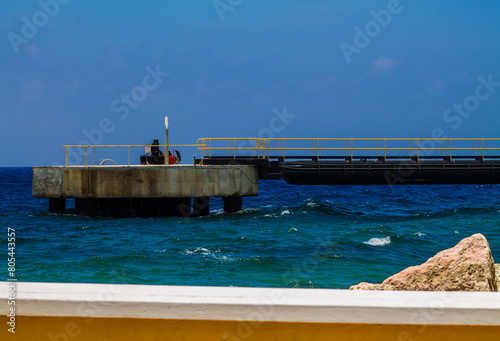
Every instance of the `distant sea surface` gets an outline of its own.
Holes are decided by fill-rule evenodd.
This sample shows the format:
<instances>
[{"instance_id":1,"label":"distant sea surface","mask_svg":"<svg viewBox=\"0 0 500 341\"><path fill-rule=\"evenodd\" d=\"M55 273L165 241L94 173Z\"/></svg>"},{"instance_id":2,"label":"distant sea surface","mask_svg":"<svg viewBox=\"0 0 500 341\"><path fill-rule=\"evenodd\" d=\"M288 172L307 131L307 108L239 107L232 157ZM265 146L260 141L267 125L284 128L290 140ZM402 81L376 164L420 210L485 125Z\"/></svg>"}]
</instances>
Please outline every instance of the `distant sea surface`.
<instances>
[{"instance_id":1,"label":"distant sea surface","mask_svg":"<svg viewBox=\"0 0 500 341\"><path fill-rule=\"evenodd\" d=\"M243 211L233 214L223 213L221 199L212 198L210 202L210 216L201 218L121 219L83 217L72 214L57 215L48 212L48 199L32 199L32 168L0 168L0 222L2 229L0 240L4 254L3 280L7 280L7 227L14 228L16 232L16 273L18 281L224 286L345 288L362 281L379 282L409 266L420 264L440 251L454 246L462 239L476 233L485 234L496 262L500 263L500 185L386 186L293 186L281 181L265 181L259 185L260 196L243 198ZM72 208L72 200L67 200L67 206Z\"/></svg>"}]
</instances>

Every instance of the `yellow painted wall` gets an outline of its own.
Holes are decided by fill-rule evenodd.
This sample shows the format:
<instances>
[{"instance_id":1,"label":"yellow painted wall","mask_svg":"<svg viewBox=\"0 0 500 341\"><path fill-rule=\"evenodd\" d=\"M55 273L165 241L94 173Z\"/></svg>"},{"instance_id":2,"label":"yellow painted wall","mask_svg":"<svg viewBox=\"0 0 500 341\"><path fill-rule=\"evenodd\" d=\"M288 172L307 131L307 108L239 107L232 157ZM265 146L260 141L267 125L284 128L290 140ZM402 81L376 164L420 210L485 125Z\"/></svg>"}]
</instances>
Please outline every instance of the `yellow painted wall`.
<instances>
[{"instance_id":1,"label":"yellow painted wall","mask_svg":"<svg viewBox=\"0 0 500 341\"><path fill-rule=\"evenodd\" d=\"M436 326L368 325L352 324L295 323L257 322L191 321L167 320L100 318L96 319L76 317L30 317L16 316L16 335L7 332L8 325L4 324L0 340L35 341L41 340L62 341L76 341L87 340L91 341L112 340L122 341L131 340L181 340L185 341L224 340L230 341L235 340L275 341L330 340L334 341L353 340L393 340L397 341L438 340L463 341L482 340L499 340L500 327Z\"/></svg>"}]
</instances>

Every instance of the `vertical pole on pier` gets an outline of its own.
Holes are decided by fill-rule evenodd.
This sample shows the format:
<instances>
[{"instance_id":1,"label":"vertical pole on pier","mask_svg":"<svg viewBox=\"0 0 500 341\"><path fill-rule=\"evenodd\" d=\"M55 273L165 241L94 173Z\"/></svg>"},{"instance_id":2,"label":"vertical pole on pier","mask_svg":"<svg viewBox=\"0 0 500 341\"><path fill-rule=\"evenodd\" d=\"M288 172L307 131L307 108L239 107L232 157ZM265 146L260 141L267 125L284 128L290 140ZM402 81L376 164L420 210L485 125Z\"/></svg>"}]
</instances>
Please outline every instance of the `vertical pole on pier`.
<instances>
[{"instance_id":1,"label":"vertical pole on pier","mask_svg":"<svg viewBox=\"0 0 500 341\"><path fill-rule=\"evenodd\" d=\"M164 164L167 165L168 163L168 155L169 145L168 147L169 142L169 138L168 121L168 116L165 116L165 145L164 160Z\"/></svg>"}]
</instances>

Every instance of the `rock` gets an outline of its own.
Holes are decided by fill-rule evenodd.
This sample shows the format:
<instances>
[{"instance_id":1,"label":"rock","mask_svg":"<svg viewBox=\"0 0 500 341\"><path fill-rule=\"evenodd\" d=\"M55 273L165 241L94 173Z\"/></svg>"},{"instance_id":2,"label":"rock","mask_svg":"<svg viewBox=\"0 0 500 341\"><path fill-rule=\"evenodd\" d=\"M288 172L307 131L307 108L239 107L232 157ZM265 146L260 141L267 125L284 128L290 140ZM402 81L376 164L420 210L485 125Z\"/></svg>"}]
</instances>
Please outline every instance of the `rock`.
<instances>
[{"instance_id":1,"label":"rock","mask_svg":"<svg viewBox=\"0 0 500 341\"><path fill-rule=\"evenodd\" d=\"M388 290L384 288L391 286L396 290L425 291L498 291L499 282L498 277L498 273L495 277L495 266L487 240L482 234L475 234L468 238L464 239L454 247L440 252L426 262L418 266L412 266L384 280L381 285L371 285L368 283L362 283L351 287L351 289L370 290Z\"/></svg>"},{"instance_id":2,"label":"rock","mask_svg":"<svg viewBox=\"0 0 500 341\"><path fill-rule=\"evenodd\" d=\"M377 284L373 284L365 282L361 282L360 284L354 285L349 288L349 290L397 290L391 285Z\"/></svg>"},{"instance_id":3,"label":"rock","mask_svg":"<svg viewBox=\"0 0 500 341\"><path fill-rule=\"evenodd\" d=\"M500 264L495 264L495 268L496 280L497 288L500 293Z\"/></svg>"}]
</instances>

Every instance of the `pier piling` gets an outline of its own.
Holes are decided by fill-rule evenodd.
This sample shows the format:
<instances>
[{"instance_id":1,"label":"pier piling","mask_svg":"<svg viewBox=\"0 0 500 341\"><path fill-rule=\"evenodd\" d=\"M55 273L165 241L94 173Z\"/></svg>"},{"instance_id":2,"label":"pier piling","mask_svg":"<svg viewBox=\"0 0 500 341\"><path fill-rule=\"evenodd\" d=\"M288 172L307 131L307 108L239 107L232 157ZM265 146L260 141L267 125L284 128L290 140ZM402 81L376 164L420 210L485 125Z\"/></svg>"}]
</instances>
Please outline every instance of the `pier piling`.
<instances>
[{"instance_id":1,"label":"pier piling","mask_svg":"<svg viewBox=\"0 0 500 341\"><path fill-rule=\"evenodd\" d=\"M228 197L223 197L224 207L224 211L227 213L233 213L241 210L242 208L242 197L240 196L226 196Z\"/></svg>"},{"instance_id":2,"label":"pier piling","mask_svg":"<svg viewBox=\"0 0 500 341\"><path fill-rule=\"evenodd\" d=\"M49 212L61 214L64 214L66 210L66 202L65 198L49 198Z\"/></svg>"}]
</instances>

